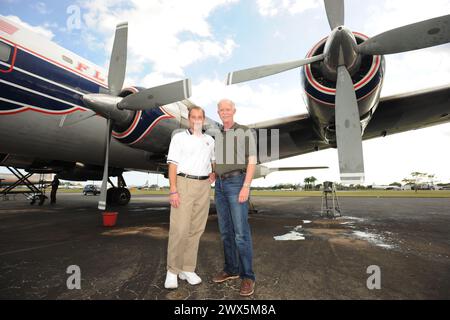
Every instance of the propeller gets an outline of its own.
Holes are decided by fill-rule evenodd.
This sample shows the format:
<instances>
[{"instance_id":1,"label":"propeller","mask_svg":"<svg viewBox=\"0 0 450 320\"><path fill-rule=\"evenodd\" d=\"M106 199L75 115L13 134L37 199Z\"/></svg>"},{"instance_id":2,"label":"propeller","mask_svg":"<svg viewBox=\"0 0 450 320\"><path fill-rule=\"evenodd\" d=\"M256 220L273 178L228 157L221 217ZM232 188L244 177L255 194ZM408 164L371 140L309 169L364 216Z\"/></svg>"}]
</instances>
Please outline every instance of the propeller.
<instances>
[{"instance_id":1,"label":"propeller","mask_svg":"<svg viewBox=\"0 0 450 320\"><path fill-rule=\"evenodd\" d=\"M357 184L364 182L364 168L362 146L362 137L359 110L352 80L345 66L338 66L338 72L336 89L335 112L336 135L341 181L351 184Z\"/></svg>"},{"instance_id":2,"label":"propeller","mask_svg":"<svg viewBox=\"0 0 450 320\"><path fill-rule=\"evenodd\" d=\"M335 29L336 27L344 25L345 15L344 4L344 0L324 0L325 8L328 20L331 30Z\"/></svg>"},{"instance_id":3,"label":"propeller","mask_svg":"<svg viewBox=\"0 0 450 320\"><path fill-rule=\"evenodd\" d=\"M371 38L357 46L357 50L359 53L371 55L380 55L397 53L420 49L443 44L450 42L450 15L445 15L443 16L408 25L387 31Z\"/></svg>"},{"instance_id":4,"label":"propeller","mask_svg":"<svg viewBox=\"0 0 450 320\"><path fill-rule=\"evenodd\" d=\"M117 25L115 35L113 47L111 56L110 61L108 73L108 86L110 94L116 97L120 92L122 90L125 77L126 69L127 52L128 30L128 23L124 22Z\"/></svg>"},{"instance_id":5,"label":"propeller","mask_svg":"<svg viewBox=\"0 0 450 320\"><path fill-rule=\"evenodd\" d=\"M118 105L118 109L137 110L147 110L159 107L167 104L186 99L191 96L191 83L189 79L185 79L179 81L147 89L131 95L127 96L120 101Z\"/></svg>"},{"instance_id":6,"label":"propeller","mask_svg":"<svg viewBox=\"0 0 450 320\"><path fill-rule=\"evenodd\" d=\"M346 183L362 183L364 179L364 168L362 142L362 131L356 94L350 72L356 72L361 55L380 55L404 52L444 44L450 42L450 14L390 30L373 37L357 45L352 32L343 26L345 21L345 15L344 0L324 0L325 10L332 33L328 38L322 54L305 59L271 65L267 65L228 73L227 84L233 84L260 78L316 62L321 61L320 67L324 76L336 82L335 113L336 139L341 177L342 181Z\"/></svg>"},{"instance_id":7,"label":"propeller","mask_svg":"<svg viewBox=\"0 0 450 320\"><path fill-rule=\"evenodd\" d=\"M130 119L134 116L134 112L138 110L148 110L189 98L191 94L191 84L189 79L187 79L151 88L129 95L123 98L118 96L122 89L126 73L128 22L118 24L116 28L114 42L109 66L108 79L109 94L87 94L82 97L83 103L90 111L84 112L80 115L69 119L65 118L61 119L60 127L65 124L70 125L88 119L96 114L100 115L106 119L104 169L100 196L98 208L105 211L107 202L107 186L109 175L109 156L112 133L112 129L115 124L122 124L129 123Z\"/></svg>"},{"instance_id":8,"label":"propeller","mask_svg":"<svg viewBox=\"0 0 450 320\"><path fill-rule=\"evenodd\" d=\"M227 78L227 85L229 85L251 80L257 79L272 75L300 67L304 65L319 61L324 59L324 55L319 55L314 57L282 63L261 66L242 70L228 73Z\"/></svg>"},{"instance_id":9,"label":"propeller","mask_svg":"<svg viewBox=\"0 0 450 320\"><path fill-rule=\"evenodd\" d=\"M87 95L83 96L83 101L88 108L105 116L106 115L105 153L104 160L104 169L101 188L100 198L98 204L98 209L102 210L106 210L107 194L107 186L109 175L109 159L110 145L112 133L112 125L113 119L105 114L108 109L115 109L114 101L114 97L117 97L123 86L126 70L127 49L128 29L128 22L117 24L116 28L114 42L109 66L108 77L108 82L109 94L111 102L107 101L108 95L102 95L103 99L98 103L95 95Z\"/></svg>"},{"instance_id":10,"label":"propeller","mask_svg":"<svg viewBox=\"0 0 450 320\"><path fill-rule=\"evenodd\" d=\"M100 198L98 204L98 209L103 210L107 209L106 208L107 200L107 186L109 175L108 171L109 167L109 154L111 138L112 130L112 121L111 119L107 119L107 125L106 127L107 133L105 136L106 140L105 141L105 152L104 165L104 169L101 188Z\"/></svg>"}]
</instances>

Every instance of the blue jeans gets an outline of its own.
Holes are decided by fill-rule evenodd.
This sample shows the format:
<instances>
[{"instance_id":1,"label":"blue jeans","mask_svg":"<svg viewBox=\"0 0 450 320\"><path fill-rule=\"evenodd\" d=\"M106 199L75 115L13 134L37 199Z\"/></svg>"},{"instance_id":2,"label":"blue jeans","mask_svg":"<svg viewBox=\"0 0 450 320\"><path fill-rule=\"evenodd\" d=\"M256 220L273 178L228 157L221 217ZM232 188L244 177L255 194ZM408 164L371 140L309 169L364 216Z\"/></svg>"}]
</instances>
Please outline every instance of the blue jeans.
<instances>
[{"instance_id":1,"label":"blue jeans","mask_svg":"<svg viewBox=\"0 0 450 320\"><path fill-rule=\"evenodd\" d=\"M232 177L224 180L217 178L215 185L215 201L218 218L219 227L224 250L224 258L225 260L224 271L231 275L235 275L239 274L242 279L248 279L255 280L255 277L252 266L253 254L251 233L248 221L248 200L244 203L239 203L238 198L244 182L245 174Z\"/></svg>"}]
</instances>

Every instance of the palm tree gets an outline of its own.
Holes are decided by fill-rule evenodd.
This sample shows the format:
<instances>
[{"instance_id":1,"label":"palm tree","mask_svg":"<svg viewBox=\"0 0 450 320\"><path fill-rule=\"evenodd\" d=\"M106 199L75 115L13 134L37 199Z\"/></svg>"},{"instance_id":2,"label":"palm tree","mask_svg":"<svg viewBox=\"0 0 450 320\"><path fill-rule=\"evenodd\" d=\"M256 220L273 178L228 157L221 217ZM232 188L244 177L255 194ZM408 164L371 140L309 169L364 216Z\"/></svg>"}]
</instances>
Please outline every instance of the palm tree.
<instances>
[{"instance_id":1,"label":"palm tree","mask_svg":"<svg viewBox=\"0 0 450 320\"><path fill-rule=\"evenodd\" d=\"M304 180L305 185L305 189L309 189L308 188L311 182L310 177L306 177Z\"/></svg>"},{"instance_id":2,"label":"palm tree","mask_svg":"<svg viewBox=\"0 0 450 320\"><path fill-rule=\"evenodd\" d=\"M315 183L317 180L318 179L313 176L311 176L310 179L311 185L312 183L312 189L314 187Z\"/></svg>"}]
</instances>

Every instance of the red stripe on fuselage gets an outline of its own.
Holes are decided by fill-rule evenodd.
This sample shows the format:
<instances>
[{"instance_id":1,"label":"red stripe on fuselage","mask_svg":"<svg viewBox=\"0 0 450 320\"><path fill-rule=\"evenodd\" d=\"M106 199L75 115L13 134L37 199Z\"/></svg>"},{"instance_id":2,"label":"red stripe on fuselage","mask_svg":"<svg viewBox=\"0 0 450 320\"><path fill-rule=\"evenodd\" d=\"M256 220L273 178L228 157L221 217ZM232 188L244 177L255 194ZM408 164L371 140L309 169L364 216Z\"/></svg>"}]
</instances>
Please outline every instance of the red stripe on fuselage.
<instances>
[{"instance_id":1,"label":"red stripe on fuselage","mask_svg":"<svg viewBox=\"0 0 450 320\"><path fill-rule=\"evenodd\" d=\"M28 111L32 111L50 115L64 115L79 111L85 112L87 110L85 110L81 108L76 108L71 110L59 112L54 111L54 112L45 111L37 108L41 107L34 107L30 106L32 107L23 107L22 106L20 110L10 111L5 111L7 112L0 111L0 115L12 115ZM42 109L46 109L44 108L42 108Z\"/></svg>"}]
</instances>

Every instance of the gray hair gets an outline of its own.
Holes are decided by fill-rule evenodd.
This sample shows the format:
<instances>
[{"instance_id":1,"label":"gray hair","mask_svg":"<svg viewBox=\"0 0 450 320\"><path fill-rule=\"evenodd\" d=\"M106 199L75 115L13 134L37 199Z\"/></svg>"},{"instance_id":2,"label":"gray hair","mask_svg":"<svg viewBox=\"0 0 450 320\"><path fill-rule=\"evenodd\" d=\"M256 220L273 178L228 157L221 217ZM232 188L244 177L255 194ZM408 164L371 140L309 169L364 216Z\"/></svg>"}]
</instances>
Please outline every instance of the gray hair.
<instances>
[{"instance_id":1,"label":"gray hair","mask_svg":"<svg viewBox=\"0 0 450 320\"><path fill-rule=\"evenodd\" d=\"M226 103L232 106L233 109L235 109L235 104L232 100L228 99L221 99L218 103L217 105L219 109L220 108L220 104L222 103Z\"/></svg>"}]
</instances>

